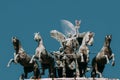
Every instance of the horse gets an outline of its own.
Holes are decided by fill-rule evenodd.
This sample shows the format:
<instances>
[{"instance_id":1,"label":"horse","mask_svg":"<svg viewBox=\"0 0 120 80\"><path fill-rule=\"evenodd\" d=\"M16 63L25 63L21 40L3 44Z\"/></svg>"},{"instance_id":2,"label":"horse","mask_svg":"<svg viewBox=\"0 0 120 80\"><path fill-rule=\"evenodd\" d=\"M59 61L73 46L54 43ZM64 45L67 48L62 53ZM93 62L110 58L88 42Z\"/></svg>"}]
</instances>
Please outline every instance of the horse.
<instances>
[{"instance_id":1,"label":"horse","mask_svg":"<svg viewBox=\"0 0 120 80\"><path fill-rule=\"evenodd\" d=\"M87 69L87 65L89 61L89 50L88 45L91 46L93 45L94 39L94 33L89 31L87 32L86 32L83 38L81 46L80 46L78 51L76 55L77 55L76 59L77 57L78 66L78 70L76 74L77 74L77 77L84 77L85 75L85 73Z\"/></svg>"},{"instance_id":2,"label":"horse","mask_svg":"<svg viewBox=\"0 0 120 80\"><path fill-rule=\"evenodd\" d=\"M49 69L49 77L55 77L56 74L55 73L54 64L55 66L54 59L54 58L52 54L48 53L45 47L44 47L42 38L39 33L40 32L38 32L34 34L34 39L37 43L38 41L38 45L35 52L35 55L33 55L31 60L30 61L31 64L34 60L34 59L38 59L41 64L42 70L41 75L44 75L45 73L44 74L45 70L45 69Z\"/></svg>"},{"instance_id":3,"label":"horse","mask_svg":"<svg viewBox=\"0 0 120 80\"><path fill-rule=\"evenodd\" d=\"M93 58L92 63L92 68L91 77L96 77L98 74L98 77L102 77L102 73L104 69L106 64L108 64L111 59L112 59L112 66L116 65L115 64L115 58L113 53L112 52L112 48L111 50L110 44L112 39L112 35L106 35L105 39L104 44L100 52Z\"/></svg>"},{"instance_id":4,"label":"horse","mask_svg":"<svg viewBox=\"0 0 120 80\"><path fill-rule=\"evenodd\" d=\"M56 73L57 77L62 78L64 74L63 71L63 58L64 54L63 54L62 50L58 51L53 51L52 54L54 55L56 67Z\"/></svg>"},{"instance_id":5,"label":"horse","mask_svg":"<svg viewBox=\"0 0 120 80\"><path fill-rule=\"evenodd\" d=\"M15 37L12 37L12 41L15 52L14 54L14 58L10 59L10 61L8 63L7 67L9 67L12 62L21 64L23 66L24 72L20 77L22 79L27 78L28 73L33 71L34 73L34 77L32 78L36 79L40 78L40 74L39 67L38 63L35 61L34 61L31 63L28 62L31 60L31 57L27 54L26 53L23 48L22 49L21 43L19 39Z\"/></svg>"}]
</instances>

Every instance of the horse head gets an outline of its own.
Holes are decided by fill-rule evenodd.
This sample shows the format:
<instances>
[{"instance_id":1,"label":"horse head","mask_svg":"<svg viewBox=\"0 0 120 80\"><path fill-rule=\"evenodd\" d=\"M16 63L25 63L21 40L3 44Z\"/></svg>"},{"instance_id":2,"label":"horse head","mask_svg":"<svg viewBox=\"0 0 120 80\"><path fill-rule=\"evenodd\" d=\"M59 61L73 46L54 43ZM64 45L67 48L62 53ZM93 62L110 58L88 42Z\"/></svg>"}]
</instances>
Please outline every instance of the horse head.
<instances>
[{"instance_id":1,"label":"horse head","mask_svg":"<svg viewBox=\"0 0 120 80\"><path fill-rule=\"evenodd\" d=\"M94 33L92 32L87 32L84 37L83 40L85 44L92 46L94 41Z\"/></svg>"},{"instance_id":2,"label":"horse head","mask_svg":"<svg viewBox=\"0 0 120 80\"><path fill-rule=\"evenodd\" d=\"M20 43L19 39L15 38L17 37L12 37L12 41L14 48L16 51L17 52L18 51L20 47Z\"/></svg>"},{"instance_id":3,"label":"horse head","mask_svg":"<svg viewBox=\"0 0 120 80\"><path fill-rule=\"evenodd\" d=\"M42 41L42 37L40 36L39 32L35 33L34 34L34 40L39 42Z\"/></svg>"},{"instance_id":4,"label":"horse head","mask_svg":"<svg viewBox=\"0 0 120 80\"><path fill-rule=\"evenodd\" d=\"M110 43L112 39L112 35L106 35L105 39L105 43L108 48L110 45Z\"/></svg>"}]
</instances>

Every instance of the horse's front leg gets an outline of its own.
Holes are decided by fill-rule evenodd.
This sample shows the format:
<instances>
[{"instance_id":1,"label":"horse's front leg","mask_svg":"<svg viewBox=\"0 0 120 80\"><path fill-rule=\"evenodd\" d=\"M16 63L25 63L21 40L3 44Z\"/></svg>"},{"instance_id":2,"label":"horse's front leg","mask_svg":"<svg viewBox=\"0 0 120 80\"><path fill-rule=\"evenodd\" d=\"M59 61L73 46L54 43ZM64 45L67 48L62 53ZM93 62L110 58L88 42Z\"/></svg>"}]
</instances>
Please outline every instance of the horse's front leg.
<instances>
[{"instance_id":1,"label":"horse's front leg","mask_svg":"<svg viewBox=\"0 0 120 80\"><path fill-rule=\"evenodd\" d=\"M115 58L114 54L111 55L112 61L112 66L116 65L115 64Z\"/></svg>"},{"instance_id":2,"label":"horse's front leg","mask_svg":"<svg viewBox=\"0 0 120 80\"><path fill-rule=\"evenodd\" d=\"M109 63L109 59L107 55L104 55L107 61L107 65Z\"/></svg>"},{"instance_id":3,"label":"horse's front leg","mask_svg":"<svg viewBox=\"0 0 120 80\"><path fill-rule=\"evenodd\" d=\"M54 69L53 65L50 65L49 70L49 72L50 78L54 78L55 77L54 74Z\"/></svg>"},{"instance_id":4,"label":"horse's front leg","mask_svg":"<svg viewBox=\"0 0 120 80\"><path fill-rule=\"evenodd\" d=\"M87 58L86 62L89 62L89 49L87 49Z\"/></svg>"},{"instance_id":5,"label":"horse's front leg","mask_svg":"<svg viewBox=\"0 0 120 80\"><path fill-rule=\"evenodd\" d=\"M33 63L34 57L35 59L35 55L33 55L29 63Z\"/></svg>"},{"instance_id":6,"label":"horse's front leg","mask_svg":"<svg viewBox=\"0 0 120 80\"><path fill-rule=\"evenodd\" d=\"M23 78L27 79L29 70L28 67L24 67L23 70L24 68L24 74L22 74L23 76Z\"/></svg>"},{"instance_id":7,"label":"horse's front leg","mask_svg":"<svg viewBox=\"0 0 120 80\"><path fill-rule=\"evenodd\" d=\"M7 67L10 67L11 63L14 62L14 59L10 59L7 65Z\"/></svg>"},{"instance_id":8,"label":"horse's front leg","mask_svg":"<svg viewBox=\"0 0 120 80\"><path fill-rule=\"evenodd\" d=\"M17 56L15 52L14 54L14 60L13 58L9 60L8 65L7 63L7 67L10 67L10 65L12 62L17 63L17 59L19 55L18 53Z\"/></svg>"},{"instance_id":9,"label":"horse's front leg","mask_svg":"<svg viewBox=\"0 0 120 80\"><path fill-rule=\"evenodd\" d=\"M43 75L45 74L45 65L41 63L42 71L40 74Z\"/></svg>"},{"instance_id":10,"label":"horse's front leg","mask_svg":"<svg viewBox=\"0 0 120 80\"><path fill-rule=\"evenodd\" d=\"M80 52L81 62L84 62L83 53Z\"/></svg>"},{"instance_id":11,"label":"horse's front leg","mask_svg":"<svg viewBox=\"0 0 120 80\"><path fill-rule=\"evenodd\" d=\"M76 69L76 77L79 77L80 75L78 64L77 59L75 59Z\"/></svg>"},{"instance_id":12,"label":"horse's front leg","mask_svg":"<svg viewBox=\"0 0 120 80\"><path fill-rule=\"evenodd\" d=\"M66 66L65 61L65 56L63 59L63 63L62 74L63 77L66 77L66 71L65 64Z\"/></svg>"},{"instance_id":13,"label":"horse's front leg","mask_svg":"<svg viewBox=\"0 0 120 80\"><path fill-rule=\"evenodd\" d=\"M17 59L19 55L18 53L17 56L15 52L14 54L14 62L17 63Z\"/></svg>"}]
</instances>

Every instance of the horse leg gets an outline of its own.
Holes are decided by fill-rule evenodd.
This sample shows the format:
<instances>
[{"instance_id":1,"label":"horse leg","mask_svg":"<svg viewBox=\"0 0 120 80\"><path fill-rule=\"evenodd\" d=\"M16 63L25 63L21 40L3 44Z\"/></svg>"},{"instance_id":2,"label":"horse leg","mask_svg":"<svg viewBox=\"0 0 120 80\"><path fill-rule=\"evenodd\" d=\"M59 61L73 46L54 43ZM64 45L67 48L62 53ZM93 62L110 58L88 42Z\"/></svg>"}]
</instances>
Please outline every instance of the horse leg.
<instances>
[{"instance_id":1,"label":"horse leg","mask_svg":"<svg viewBox=\"0 0 120 80\"><path fill-rule=\"evenodd\" d=\"M33 63L34 57L35 59L35 55L33 55L29 63Z\"/></svg>"},{"instance_id":2,"label":"horse leg","mask_svg":"<svg viewBox=\"0 0 120 80\"><path fill-rule=\"evenodd\" d=\"M80 53L81 58L81 62L84 62L83 53Z\"/></svg>"},{"instance_id":3,"label":"horse leg","mask_svg":"<svg viewBox=\"0 0 120 80\"><path fill-rule=\"evenodd\" d=\"M96 72L94 66L91 73L91 77L95 78L96 76Z\"/></svg>"},{"instance_id":4,"label":"horse leg","mask_svg":"<svg viewBox=\"0 0 120 80\"><path fill-rule=\"evenodd\" d=\"M95 78L97 74L100 75L100 72L98 70L98 66L96 62L92 65L93 68L91 73L91 77ZM95 59L95 58L94 57L94 59Z\"/></svg>"},{"instance_id":5,"label":"horse leg","mask_svg":"<svg viewBox=\"0 0 120 80\"><path fill-rule=\"evenodd\" d=\"M109 60L107 55L104 55L107 61L107 65L109 62Z\"/></svg>"},{"instance_id":6,"label":"horse leg","mask_svg":"<svg viewBox=\"0 0 120 80\"><path fill-rule=\"evenodd\" d=\"M62 74L63 77L66 77L66 69L65 64L65 60L64 58L63 63Z\"/></svg>"},{"instance_id":7,"label":"horse leg","mask_svg":"<svg viewBox=\"0 0 120 80\"><path fill-rule=\"evenodd\" d=\"M49 76L51 79L51 68L49 68Z\"/></svg>"},{"instance_id":8,"label":"horse leg","mask_svg":"<svg viewBox=\"0 0 120 80\"><path fill-rule=\"evenodd\" d=\"M87 57L86 62L89 62L89 49L87 49Z\"/></svg>"},{"instance_id":9,"label":"horse leg","mask_svg":"<svg viewBox=\"0 0 120 80\"><path fill-rule=\"evenodd\" d=\"M42 71L40 74L43 75L45 74L45 65L41 63Z\"/></svg>"},{"instance_id":10,"label":"horse leg","mask_svg":"<svg viewBox=\"0 0 120 80\"><path fill-rule=\"evenodd\" d=\"M80 77L82 77L83 76L82 69L80 69Z\"/></svg>"},{"instance_id":11,"label":"horse leg","mask_svg":"<svg viewBox=\"0 0 120 80\"><path fill-rule=\"evenodd\" d=\"M49 68L49 74L51 78L54 78L54 67L51 65Z\"/></svg>"},{"instance_id":12,"label":"horse leg","mask_svg":"<svg viewBox=\"0 0 120 80\"><path fill-rule=\"evenodd\" d=\"M15 59L10 59L7 65L7 67L10 67L10 64L15 61L13 60Z\"/></svg>"},{"instance_id":13,"label":"horse leg","mask_svg":"<svg viewBox=\"0 0 120 80\"><path fill-rule=\"evenodd\" d=\"M24 67L24 77L26 80L28 72L27 67Z\"/></svg>"},{"instance_id":14,"label":"horse leg","mask_svg":"<svg viewBox=\"0 0 120 80\"><path fill-rule=\"evenodd\" d=\"M87 72L87 64L89 63L86 62L82 65L84 65L83 68L83 77L87 76L86 75L85 73Z\"/></svg>"},{"instance_id":15,"label":"horse leg","mask_svg":"<svg viewBox=\"0 0 120 80\"><path fill-rule=\"evenodd\" d=\"M76 77L79 77L80 76L78 64L77 58L75 61L76 61Z\"/></svg>"},{"instance_id":16,"label":"horse leg","mask_svg":"<svg viewBox=\"0 0 120 80\"><path fill-rule=\"evenodd\" d=\"M85 69L82 69L82 76L80 77L85 77Z\"/></svg>"},{"instance_id":17,"label":"horse leg","mask_svg":"<svg viewBox=\"0 0 120 80\"><path fill-rule=\"evenodd\" d=\"M17 61L18 53L17 56L15 52L14 55L14 59L10 59L7 65L8 68L12 62L17 63Z\"/></svg>"},{"instance_id":18,"label":"horse leg","mask_svg":"<svg viewBox=\"0 0 120 80\"><path fill-rule=\"evenodd\" d=\"M95 78L96 77L96 73L97 67L96 69L97 65L96 57L95 56L92 60L92 68L91 77Z\"/></svg>"},{"instance_id":19,"label":"horse leg","mask_svg":"<svg viewBox=\"0 0 120 80\"><path fill-rule=\"evenodd\" d=\"M33 69L34 73L34 79L37 79L41 77L39 68L37 64L34 65L34 71Z\"/></svg>"},{"instance_id":20,"label":"horse leg","mask_svg":"<svg viewBox=\"0 0 120 80\"><path fill-rule=\"evenodd\" d=\"M57 78L56 67L54 67L53 72L54 70L53 75L54 73L54 78Z\"/></svg>"},{"instance_id":21,"label":"horse leg","mask_svg":"<svg viewBox=\"0 0 120 80\"><path fill-rule=\"evenodd\" d=\"M27 78L27 74L25 66L24 68L24 73L22 74L21 75L19 79L20 80L28 79Z\"/></svg>"},{"instance_id":22,"label":"horse leg","mask_svg":"<svg viewBox=\"0 0 120 80\"><path fill-rule=\"evenodd\" d=\"M114 54L111 55L112 61L112 66L116 65L115 64L115 59Z\"/></svg>"},{"instance_id":23,"label":"horse leg","mask_svg":"<svg viewBox=\"0 0 120 80\"><path fill-rule=\"evenodd\" d=\"M63 77L62 72L63 74L63 67L59 67L58 69L57 67L57 73L59 78L62 78Z\"/></svg>"},{"instance_id":24,"label":"horse leg","mask_svg":"<svg viewBox=\"0 0 120 80\"><path fill-rule=\"evenodd\" d=\"M83 62L81 62L80 61L79 66L80 77L83 77L84 76L84 72L85 66Z\"/></svg>"},{"instance_id":25,"label":"horse leg","mask_svg":"<svg viewBox=\"0 0 120 80\"><path fill-rule=\"evenodd\" d=\"M95 69L97 75L98 73L98 77L101 78L102 77L102 73L98 71L98 66L96 62Z\"/></svg>"},{"instance_id":26,"label":"horse leg","mask_svg":"<svg viewBox=\"0 0 120 80\"><path fill-rule=\"evenodd\" d=\"M17 59L19 55L18 53L17 56L15 52L14 54L14 62L17 63Z\"/></svg>"}]
</instances>

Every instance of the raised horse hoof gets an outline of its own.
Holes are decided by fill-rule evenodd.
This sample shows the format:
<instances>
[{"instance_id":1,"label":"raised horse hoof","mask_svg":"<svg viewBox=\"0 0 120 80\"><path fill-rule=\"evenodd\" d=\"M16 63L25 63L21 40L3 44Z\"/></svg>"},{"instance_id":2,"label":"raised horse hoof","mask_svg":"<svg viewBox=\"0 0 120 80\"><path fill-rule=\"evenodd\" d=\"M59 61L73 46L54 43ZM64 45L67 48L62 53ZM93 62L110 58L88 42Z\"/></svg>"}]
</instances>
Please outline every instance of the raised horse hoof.
<instances>
[{"instance_id":1,"label":"raised horse hoof","mask_svg":"<svg viewBox=\"0 0 120 80\"><path fill-rule=\"evenodd\" d=\"M112 66L115 66L115 62L112 62Z\"/></svg>"},{"instance_id":2,"label":"raised horse hoof","mask_svg":"<svg viewBox=\"0 0 120 80\"><path fill-rule=\"evenodd\" d=\"M10 65L7 65L7 67L10 67Z\"/></svg>"}]
</instances>

